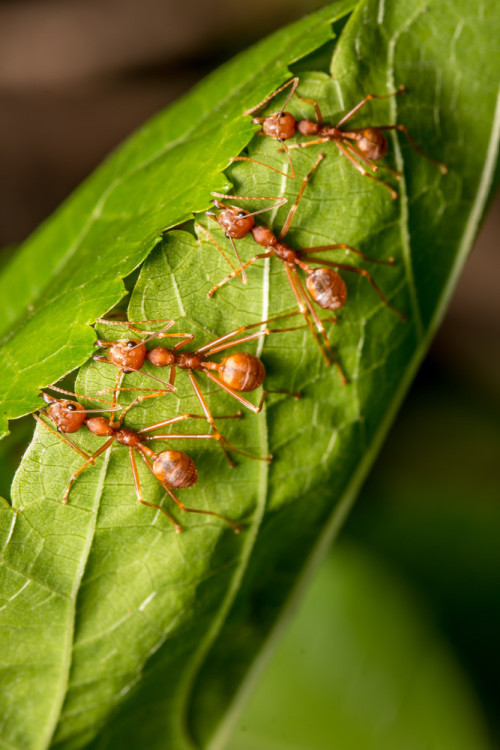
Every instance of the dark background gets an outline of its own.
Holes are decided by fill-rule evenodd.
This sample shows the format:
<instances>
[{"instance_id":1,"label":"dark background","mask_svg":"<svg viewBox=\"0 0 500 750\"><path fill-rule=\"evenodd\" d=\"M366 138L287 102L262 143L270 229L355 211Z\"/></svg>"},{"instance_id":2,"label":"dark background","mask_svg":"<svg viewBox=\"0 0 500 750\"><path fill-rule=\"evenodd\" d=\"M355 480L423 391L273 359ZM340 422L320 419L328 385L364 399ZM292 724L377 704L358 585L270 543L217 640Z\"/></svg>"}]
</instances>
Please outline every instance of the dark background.
<instances>
[{"instance_id":1,"label":"dark background","mask_svg":"<svg viewBox=\"0 0 500 750\"><path fill-rule=\"evenodd\" d=\"M500 568L500 256L497 250L500 228L500 201L492 206L434 344L342 536L357 541L394 568L423 599L469 677L487 715L492 735L500 736L496 713L499 690ZM0 245L2 262L125 136L222 62L276 28L324 4L320 1L286 0L239 2L188 0L29 0L0 4ZM1 488L4 492L29 425L14 432L12 466L3 472Z\"/></svg>"}]
</instances>

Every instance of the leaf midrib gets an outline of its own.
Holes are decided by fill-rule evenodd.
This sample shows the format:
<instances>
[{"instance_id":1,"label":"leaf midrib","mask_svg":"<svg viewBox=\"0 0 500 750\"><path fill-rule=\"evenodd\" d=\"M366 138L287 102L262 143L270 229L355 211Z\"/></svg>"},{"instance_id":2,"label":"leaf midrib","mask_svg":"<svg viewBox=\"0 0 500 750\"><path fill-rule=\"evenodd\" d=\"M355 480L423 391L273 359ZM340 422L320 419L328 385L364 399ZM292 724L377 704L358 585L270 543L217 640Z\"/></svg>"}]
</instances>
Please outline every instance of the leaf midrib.
<instances>
[{"instance_id":1,"label":"leaf midrib","mask_svg":"<svg viewBox=\"0 0 500 750\"><path fill-rule=\"evenodd\" d=\"M359 464L346 490L340 499L302 570L263 646L240 684L226 713L205 750L225 750L244 704L248 698L268 663L275 647L297 607L315 572L325 557L349 513L361 487L383 443L404 398L443 318L457 279L466 261L489 194L499 153L500 133L500 90L499 86L496 107L485 163L480 182L453 266L428 327L405 371L392 401L368 449Z\"/></svg>"}]
</instances>

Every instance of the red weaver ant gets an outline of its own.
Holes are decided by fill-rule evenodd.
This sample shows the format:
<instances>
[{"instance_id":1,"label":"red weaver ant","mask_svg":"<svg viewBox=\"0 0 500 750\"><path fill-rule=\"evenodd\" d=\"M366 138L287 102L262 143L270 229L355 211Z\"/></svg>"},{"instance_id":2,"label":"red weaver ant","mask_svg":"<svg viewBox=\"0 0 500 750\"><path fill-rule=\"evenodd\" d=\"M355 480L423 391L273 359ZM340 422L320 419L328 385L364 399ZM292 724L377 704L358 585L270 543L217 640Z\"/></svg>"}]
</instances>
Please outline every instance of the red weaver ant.
<instances>
[{"instance_id":1,"label":"red weaver ant","mask_svg":"<svg viewBox=\"0 0 500 750\"><path fill-rule=\"evenodd\" d=\"M73 484L80 474L87 468L116 441L129 449L129 457L136 495L139 502L162 512L175 527L177 533L183 529L163 507L145 500L143 496L135 456L135 452L140 455L148 469L159 482L177 506L185 512L215 516L232 526L237 534L242 529L240 525L228 518L214 511L197 509L185 506L176 496L171 489L183 489L193 486L197 480L197 470L193 461L187 454L174 450L165 450L157 453L144 444L147 441L181 439L216 439L214 434L202 434L188 435L180 434L158 435L144 435L156 427L172 424L182 419L185 415L164 421L159 425L149 426L136 431L122 426L125 415L131 408L146 397L139 397L123 410L117 422L113 420L113 412L121 408L114 399L110 409L87 410L78 401L56 398L42 391L41 396L48 405L48 409L43 409L39 412L48 417L58 430L56 431L39 416L34 414L35 419L42 425L86 459L84 464L73 474L64 493L62 502L66 504ZM95 435L109 438L92 455L88 455L67 437L67 433L75 433L84 426ZM111 418L87 415L98 411L112 411ZM68 395L78 395L53 386L52 388ZM102 401L84 396L90 400Z\"/></svg>"},{"instance_id":2,"label":"red weaver ant","mask_svg":"<svg viewBox=\"0 0 500 750\"><path fill-rule=\"evenodd\" d=\"M195 223L195 228L200 232L205 235L210 242L218 249L227 262L235 272L235 276L241 273L241 280L244 285L247 280L245 270L237 248L234 239L239 237L238 230L238 217L241 217L244 223L247 216L255 216L280 207L287 202L287 198L275 196L268 197L240 196L211 192L215 208L220 209L234 209L235 213L235 218L231 223L226 226L222 223L218 221L218 217L211 211L205 211L206 215L218 222L227 237L230 241L239 264L239 268L236 269L222 248L210 233L200 223ZM255 201L270 200L277 201L270 207L257 210L250 213L239 210L236 207L228 206L220 201L221 198L226 199L230 199L242 201L247 200ZM244 157L235 157L230 160L235 161L242 160ZM260 162L264 166L269 166Z\"/></svg>"},{"instance_id":3,"label":"red weaver ant","mask_svg":"<svg viewBox=\"0 0 500 750\"><path fill-rule=\"evenodd\" d=\"M289 112L284 111L293 94L297 96L296 91L300 78L294 77L258 104L243 113L249 116L264 106L283 90L290 87L286 100L278 112L264 117L254 117L253 122L263 125L259 134L268 136L279 141L281 145L280 150L284 150L291 168L291 175L285 175L295 179L295 173L289 152L290 149L301 148L333 141L339 150L361 174L379 183L389 190L393 199L397 198L397 192L389 185L368 172L367 168L373 172L377 171L380 166L395 175L398 180L402 174L384 165L378 165L374 163L383 159L388 150L387 140L382 130L396 130L405 134L409 142L416 152L439 168L444 175L448 171L446 166L423 153L413 138L405 125L398 123L390 125L380 125L346 130L342 127L372 99L384 99L406 93L405 87L401 86L395 91L384 95L368 94L341 118L335 126L324 124L320 108L315 100L298 97L301 101L309 103L315 108L316 120L304 119L298 120ZM297 133L306 136L315 136L314 140L294 144L287 146L285 142ZM253 161L249 157L244 160Z\"/></svg>"},{"instance_id":4,"label":"red weaver ant","mask_svg":"<svg viewBox=\"0 0 500 750\"><path fill-rule=\"evenodd\" d=\"M314 309L312 302L316 302L321 308L333 311L344 306L347 296L346 285L338 272L332 268L356 273L366 278L384 304L405 321L407 317L390 304L369 273L363 269L314 257L310 254L336 249L340 249L356 254L364 260L384 265L393 265L393 258L383 261L370 258L354 248L344 243L312 247L295 251L282 241L288 232L301 197L312 175L324 157L321 153L304 179L296 199L291 207L282 229L278 237L267 227L255 224L253 217L248 214L245 219L238 215L239 234L241 238L250 233L257 244L266 248L266 252L257 254L243 265L246 269L257 260L275 256L283 263L289 284L295 297L300 312L305 318L306 322L328 365L335 362L343 384L347 382L346 377L332 349L321 320ZM229 207L219 214L218 219L229 225L237 210ZM212 296L220 287L236 276L234 271L209 291L208 296ZM307 274L305 289L298 273L298 267ZM310 265L311 261L323 267L313 269ZM317 334L321 335L322 344Z\"/></svg>"},{"instance_id":5,"label":"red weaver ant","mask_svg":"<svg viewBox=\"0 0 500 750\"><path fill-rule=\"evenodd\" d=\"M195 371L204 372L210 380L254 413L260 413L265 397L270 391L264 391L258 405L254 405L240 394L253 391L262 385L265 377L265 367L259 358L247 352L236 352L224 357L220 364L209 359L213 355L237 345L276 332L283 332L296 329L265 329L245 336L235 341L234 337L250 329L263 325L277 318L241 327L223 336L217 338L192 352L180 352L179 350L194 339L194 335L187 333L160 333L158 338L175 337L182 339L172 349L159 345L148 351L143 342L135 339L121 339L117 341L98 340L95 344L107 350L107 356L95 355L94 360L114 365L120 369L114 391L118 391L122 373L133 371L141 371L146 359L157 368L170 367L169 387L175 386L176 368L187 371L193 391L201 406L205 418L215 431L214 436L218 441L228 461L232 467L236 465L226 449L253 459L271 461L273 456L260 457L250 454L237 448L221 435L194 374ZM124 326L130 330L141 330L133 327L133 322L118 322L100 319L100 323ZM165 424L162 422L149 426L148 431L160 427ZM146 324L154 321L134 321ZM287 394L299 398L300 394ZM133 360L133 368L128 365ZM271 392L288 393L282 391Z\"/></svg>"}]
</instances>

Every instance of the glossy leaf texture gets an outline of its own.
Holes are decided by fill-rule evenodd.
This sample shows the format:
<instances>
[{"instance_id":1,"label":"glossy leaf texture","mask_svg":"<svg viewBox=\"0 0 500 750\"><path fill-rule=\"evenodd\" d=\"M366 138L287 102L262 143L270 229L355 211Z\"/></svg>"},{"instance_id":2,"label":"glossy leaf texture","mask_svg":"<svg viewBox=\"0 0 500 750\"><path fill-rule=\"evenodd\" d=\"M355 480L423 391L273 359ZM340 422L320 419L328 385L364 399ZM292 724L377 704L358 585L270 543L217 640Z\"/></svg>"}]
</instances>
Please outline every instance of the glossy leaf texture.
<instances>
[{"instance_id":1,"label":"glossy leaf texture","mask_svg":"<svg viewBox=\"0 0 500 750\"><path fill-rule=\"evenodd\" d=\"M287 65L317 49L331 38L331 22L353 9L355 0L343 0L279 31L213 73L185 97L155 117L103 164L25 244L0 276L0 340L3 371L0 386L0 437L7 431L7 421L37 409L38 388L54 382L84 362L92 352L95 335L89 326L126 294L122 280L136 268L158 242L162 232L186 220L209 205L211 191L227 188L227 181L222 172L229 162L249 141L256 128L242 113L257 97L262 97L287 78Z\"/></svg>"},{"instance_id":2,"label":"glossy leaf texture","mask_svg":"<svg viewBox=\"0 0 500 750\"><path fill-rule=\"evenodd\" d=\"M384 306L364 277L346 272L348 302L328 331L350 383L342 388L335 368L326 368L308 330L278 333L244 346L261 355L267 370L267 388L301 392L302 400L272 393L262 414L219 424L232 443L260 456L273 452L273 464L242 458L233 470L212 440L178 440L173 445L193 456L199 471L199 485L178 495L193 507L216 510L245 525L239 537L220 521L171 510L186 528L177 536L166 518L136 503L126 449L118 445L77 480L66 508L60 504L61 494L82 459L40 427L16 478L14 498L15 515L5 507L5 616L12 629L6 685L4 740L21 747L163 748L222 747L261 658L257 658L267 637L271 645L298 591L345 517L434 332L468 252L491 187L498 147L498 76L485 43L498 21L493 2L481 4L481 15L467 4L406 0L396 4L362 2L346 25L333 56L331 79L324 70L301 74L300 95L317 99L329 123L369 92L386 93L404 83L408 95L369 104L352 125L404 122L426 153L450 166L446 177L403 142L391 137L387 164L404 172L396 202L384 188L358 174L332 143L321 146L325 158L305 191L286 241L297 249L343 241L378 259L395 258L393 268L364 263L393 304L410 316L406 324ZM128 309L130 319L176 318L175 330L195 333L198 346L233 329L295 308L280 261L259 261L249 270L247 286L235 279L209 300L206 292L230 270L214 246L191 226L168 233L143 266ZM241 163L227 173L237 195L286 195L292 201L321 147L293 151L299 180L291 181L263 168ZM176 394L145 402L128 415L127 426L139 427L199 408L181 371ZM108 364L89 365L81 371L76 389L89 395L113 385L116 371ZM197 377L215 414L228 415L239 405L201 374ZM273 141L256 137L247 153L269 163L285 164ZM148 501L172 503L140 466L141 483ZM287 207L260 217L278 231L284 223ZM175 425L178 432L209 432L202 419ZM256 245L249 238L238 244L245 260L255 254ZM81 445L94 451L104 440L82 434ZM311 115L309 104L294 101L290 106L297 115ZM153 384L135 373L125 383L150 388ZM215 238L231 252L224 235L203 219ZM107 326L99 334L117 339L119 331ZM328 258L354 264L353 258L333 253Z\"/></svg>"}]
</instances>

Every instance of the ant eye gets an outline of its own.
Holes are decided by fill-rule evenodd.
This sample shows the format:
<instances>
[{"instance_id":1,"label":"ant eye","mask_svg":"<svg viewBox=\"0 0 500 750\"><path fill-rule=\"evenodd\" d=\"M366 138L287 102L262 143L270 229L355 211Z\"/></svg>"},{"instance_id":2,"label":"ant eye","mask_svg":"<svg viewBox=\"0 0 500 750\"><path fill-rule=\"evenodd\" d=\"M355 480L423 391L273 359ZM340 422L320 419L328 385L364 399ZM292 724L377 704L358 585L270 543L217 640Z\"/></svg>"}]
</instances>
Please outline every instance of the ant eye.
<instances>
[{"instance_id":1,"label":"ant eye","mask_svg":"<svg viewBox=\"0 0 500 750\"><path fill-rule=\"evenodd\" d=\"M240 218L244 218L246 215L244 211L239 211L238 213L238 217Z\"/></svg>"},{"instance_id":2,"label":"ant eye","mask_svg":"<svg viewBox=\"0 0 500 750\"><path fill-rule=\"evenodd\" d=\"M131 348L135 346L136 344L136 342L132 340L128 340L126 343L126 346L129 348Z\"/></svg>"},{"instance_id":3,"label":"ant eye","mask_svg":"<svg viewBox=\"0 0 500 750\"><path fill-rule=\"evenodd\" d=\"M76 409L76 408L75 404L70 403L66 405L66 409L69 411L75 411Z\"/></svg>"}]
</instances>

